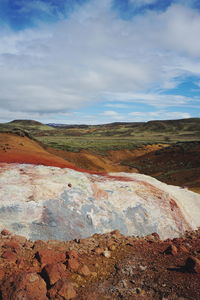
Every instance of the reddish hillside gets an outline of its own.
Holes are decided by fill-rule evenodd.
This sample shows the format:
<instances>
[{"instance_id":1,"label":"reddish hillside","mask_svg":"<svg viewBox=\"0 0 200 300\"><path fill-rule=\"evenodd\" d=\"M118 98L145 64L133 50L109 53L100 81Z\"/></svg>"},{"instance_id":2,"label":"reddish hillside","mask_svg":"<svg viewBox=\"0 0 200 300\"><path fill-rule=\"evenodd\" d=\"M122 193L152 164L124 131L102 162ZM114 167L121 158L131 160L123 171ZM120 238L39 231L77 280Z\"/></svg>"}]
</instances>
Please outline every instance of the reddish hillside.
<instances>
[{"instance_id":1,"label":"reddish hillside","mask_svg":"<svg viewBox=\"0 0 200 300\"><path fill-rule=\"evenodd\" d=\"M24 137L9 133L0 133L0 162L11 163L22 163L39 164L48 166L65 167L74 168L73 164L62 158L55 155L49 153L41 146L35 141L25 136Z\"/></svg>"},{"instance_id":2,"label":"reddish hillside","mask_svg":"<svg viewBox=\"0 0 200 300\"><path fill-rule=\"evenodd\" d=\"M179 186L188 187L196 192L200 192L200 142L186 142L184 143L178 143L173 145L165 144L159 144L147 145L141 148L129 150L113 150L109 151L104 155L96 154L89 150L83 150L78 153L48 148L48 152L66 159L78 167L94 171L109 172L137 172L155 177L155 178L168 184L179 185Z\"/></svg>"},{"instance_id":3,"label":"reddish hillside","mask_svg":"<svg viewBox=\"0 0 200 300\"><path fill-rule=\"evenodd\" d=\"M128 166L137 168L140 173L146 174L152 176L165 183L170 184L189 187L198 192L200 188L200 142L187 142L183 143L179 143L148 153L136 158L127 158L122 162Z\"/></svg>"}]
</instances>

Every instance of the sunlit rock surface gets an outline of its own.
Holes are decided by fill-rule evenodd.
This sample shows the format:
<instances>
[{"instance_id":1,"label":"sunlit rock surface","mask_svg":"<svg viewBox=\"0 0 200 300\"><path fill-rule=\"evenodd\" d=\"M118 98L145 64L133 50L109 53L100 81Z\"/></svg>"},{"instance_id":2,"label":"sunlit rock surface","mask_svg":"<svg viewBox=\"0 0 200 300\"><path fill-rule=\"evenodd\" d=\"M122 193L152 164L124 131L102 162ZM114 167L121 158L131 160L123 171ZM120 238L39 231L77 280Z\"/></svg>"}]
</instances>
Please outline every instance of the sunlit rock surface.
<instances>
[{"instance_id":1,"label":"sunlit rock surface","mask_svg":"<svg viewBox=\"0 0 200 300\"><path fill-rule=\"evenodd\" d=\"M78 172L71 169L63 169L52 167L17 164L0 164L0 229L5 227L15 233L23 235L33 240L40 239L55 239L66 240L85 237L95 233L102 233L117 229L127 235L146 235L156 231L162 238L174 237L178 236L186 230L196 229L200 224L200 195L181 188L164 184L151 177L139 174L128 174L124 173L101 176Z\"/></svg>"}]
</instances>

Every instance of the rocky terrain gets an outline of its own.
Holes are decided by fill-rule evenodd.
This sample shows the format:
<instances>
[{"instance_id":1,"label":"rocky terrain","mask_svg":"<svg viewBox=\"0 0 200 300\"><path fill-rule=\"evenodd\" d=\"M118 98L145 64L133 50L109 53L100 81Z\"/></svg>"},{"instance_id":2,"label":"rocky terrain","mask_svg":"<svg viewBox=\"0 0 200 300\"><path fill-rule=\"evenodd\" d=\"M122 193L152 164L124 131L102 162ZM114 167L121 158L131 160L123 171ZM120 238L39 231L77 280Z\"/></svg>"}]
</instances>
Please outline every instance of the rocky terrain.
<instances>
[{"instance_id":1,"label":"rocky terrain","mask_svg":"<svg viewBox=\"0 0 200 300\"><path fill-rule=\"evenodd\" d=\"M156 231L163 238L177 237L187 230L193 230L200 226L199 212L200 208L200 195L179 187L167 185L149 176L135 173L110 173L106 175L100 175L81 172L68 168L60 168L26 164L7 164L0 164L0 217L1 221L0 228L5 227L15 233L23 235L33 240L40 239L53 239L68 240L78 238L84 238L95 233L104 233L118 228L125 235L146 235Z\"/></svg>"},{"instance_id":2,"label":"rocky terrain","mask_svg":"<svg viewBox=\"0 0 200 300\"><path fill-rule=\"evenodd\" d=\"M166 183L186 187L196 192L200 192L200 142L183 142L170 145L166 143L162 144L151 144L139 147L135 149L111 150L107 151L104 155L87 149L76 152L61 150L50 147L46 147L34 139L32 139L23 131L19 130L14 133L0 133L0 162L15 163L22 163L39 164L48 166L67 167L86 172L99 174L113 172L140 173L152 176Z\"/></svg>"},{"instance_id":3,"label":"rocky terrain","mask_svg":"<svg viewBox=\"0 0 200 300\"><path fill-rule=\"evenodd\" d=\"M1 299L6 300L22 299L37 300L57 299L95 300L115 300L119 299L144 300L200 300L200 231L187 232L183 237L177 239L161 241L156 233L143 238L122 236L117 230L102 235L97 234L85 239L79 239L72 241L44 241L38 240L33 242L19 235L12 235L8 230L3 229L0 236L0 283Z\"/></svg>"},{"instance_id":4,"label":"rocky terrain","mask_svg":"<svg viewBox=\"0 0 200 300\"><path fill-rule=\"evenodd\" d=\"M79 167L62 153L62 155L45 148L27 135L4 133L0 134L0 273L0 300L45 300L49 299L62 300L116 300L120 299L145 300L200 300L200 232L199 228L200 195L185 188L165 184L149 176L136 173L94 173ZM161 167L166 152L169 158L173 157L167 145L151 146L145 150L135 150L134 157L139 157L142 151L144 156L141 162L145 168L145 159L155 158L154 163ZM116 156L112 155L117 163L117 158L127 158L127 153L118 152ZM194 154L200 150L196 142L192 163L199 159ZM174 162L181 163L176 156L176 149L174 149ZM182 157L187 157L184 152Z\"/></svg>"}]
</instances>

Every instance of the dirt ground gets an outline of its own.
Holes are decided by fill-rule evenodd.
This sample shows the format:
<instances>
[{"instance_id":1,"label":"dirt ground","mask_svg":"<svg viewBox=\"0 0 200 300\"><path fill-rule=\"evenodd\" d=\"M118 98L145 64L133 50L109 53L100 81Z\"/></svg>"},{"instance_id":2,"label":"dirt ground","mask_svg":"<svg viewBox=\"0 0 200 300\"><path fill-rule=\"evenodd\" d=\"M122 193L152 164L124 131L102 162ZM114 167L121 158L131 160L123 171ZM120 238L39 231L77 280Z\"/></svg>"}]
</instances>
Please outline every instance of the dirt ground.
<instances>
[{"instance_id":1,"label":"dirt ground","mask_svg":"<svg viewBox=\"0 0 200 300\"><path fill-rule=\"evenodd\" d=\"M130 299L167 300L200 299L200 231L189 232L182 238L172 240L160 241L159 237L155 234L142 238L122 236L118 230L102 235L96 234L86 239L65 242L53 241L39 241L31 242L20 236L13 236L4 229L0 237L0 283L1 299L5 300L14 299L75 299L79 300L120 299Z\"/></svg>"}]
</instances>

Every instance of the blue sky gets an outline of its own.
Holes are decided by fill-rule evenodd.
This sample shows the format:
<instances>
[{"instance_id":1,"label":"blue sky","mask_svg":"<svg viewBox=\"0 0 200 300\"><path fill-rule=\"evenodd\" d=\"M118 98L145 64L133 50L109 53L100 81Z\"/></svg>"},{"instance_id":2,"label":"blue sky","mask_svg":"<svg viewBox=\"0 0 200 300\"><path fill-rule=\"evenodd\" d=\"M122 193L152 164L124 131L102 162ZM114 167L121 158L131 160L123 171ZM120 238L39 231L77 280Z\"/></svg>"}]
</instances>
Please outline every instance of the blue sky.
<instances>
[{"instance_id":1,"label":"blue sky","mask_svg":"<svg viewBox=\"0 0 200 300\"><path fill-rule=\"evenodd\" d=\"M199 37L200 27L200 1L189 0L87 0L0 0L0 123L14 119L34 119L44 122L98 124L119 121L146 121L156 119L174 119L194 117L200 117L200 41Z\"/></svg>"}]
</instances>

